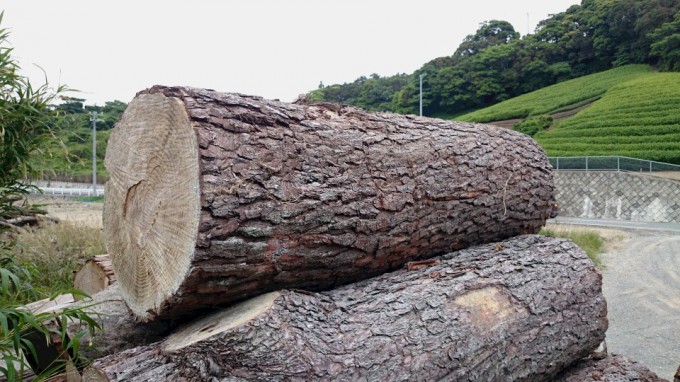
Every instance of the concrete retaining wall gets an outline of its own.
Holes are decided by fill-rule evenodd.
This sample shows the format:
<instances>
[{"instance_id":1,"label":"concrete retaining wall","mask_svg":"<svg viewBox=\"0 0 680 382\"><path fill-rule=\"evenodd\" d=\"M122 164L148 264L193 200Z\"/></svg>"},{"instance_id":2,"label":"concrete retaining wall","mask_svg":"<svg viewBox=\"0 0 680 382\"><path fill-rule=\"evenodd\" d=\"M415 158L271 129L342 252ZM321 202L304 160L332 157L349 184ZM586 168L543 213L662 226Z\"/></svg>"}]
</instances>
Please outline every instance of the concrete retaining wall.
<instances>
[{"instance_id":1,"label":"concrete retaining wall","mask_svg":"<svg viewBox=\"0 0 680 382\"><path fill-rule=\"evenodd\" d=\"M587 172L555 171L556 199L559 205L559 215L572 217L661 222L671 222L680 223L680 181L652 176L633 173L613 172Z\"/></svg>"}]
</instances>

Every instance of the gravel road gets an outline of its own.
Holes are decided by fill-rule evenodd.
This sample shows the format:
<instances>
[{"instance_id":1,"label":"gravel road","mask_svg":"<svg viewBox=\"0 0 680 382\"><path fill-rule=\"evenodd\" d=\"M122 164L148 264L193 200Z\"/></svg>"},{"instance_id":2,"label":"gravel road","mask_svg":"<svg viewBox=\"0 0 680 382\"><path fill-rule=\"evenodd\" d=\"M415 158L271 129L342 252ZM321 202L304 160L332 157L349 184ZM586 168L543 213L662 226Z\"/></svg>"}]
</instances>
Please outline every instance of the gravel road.
<instances>
[{"instance_id":1,"label":"gravel road","mask_svg":"<svg viewBox=\"0 0 680 382\"><path fill-rule=\"evenodd\" d=\"M667 233L638 231L622 242L621 248L602 255L605 265L603 291L608 302L610 326L607 335L607 342L609 351L627 356L641 362L662 377L671 380L680 362L680 235Z\"/></svg>"},{"instance_id":2,"label":"gravel road","mask_svg":"<svg viewBox=\"0 0 680 382\"><path fill-rule=\"evenodd\" d=\"M603 291L608 303L609 329L607 333L607 343L609 352L623 355L640 362L662 377L671 380L680 362L680 233L646 230L624 230L583 227L565 226L560 224L554 226L558 229L568 227L575 229L597 230L607 240L606 251L601 257L605 266L603 273Z\"/></svg>"}]
</instances>

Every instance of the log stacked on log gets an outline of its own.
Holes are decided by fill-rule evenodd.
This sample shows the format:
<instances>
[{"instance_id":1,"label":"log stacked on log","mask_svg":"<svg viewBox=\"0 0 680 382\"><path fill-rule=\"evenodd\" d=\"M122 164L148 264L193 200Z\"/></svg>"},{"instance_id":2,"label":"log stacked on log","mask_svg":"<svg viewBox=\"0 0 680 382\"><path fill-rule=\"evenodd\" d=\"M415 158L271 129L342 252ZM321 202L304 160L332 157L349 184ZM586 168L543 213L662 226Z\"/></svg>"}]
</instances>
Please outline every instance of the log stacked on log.
<instances>
[{"instance_id":1,"label":"log stacked on log","mask_svg":"<svg viewBox=\"0 0 680 382\"><path fill-rule=\"evenodd\" d=\"M109 255L95 255L92 259L88 260L84 266L74 275L74 288L90 295L94 294L105 289L116 281L116 277L114 271Z\"/></svg>"},{"instance_id":2,"label":"log stacked on log","mask_svg":"<svg viewBox=\"0 0 680 382\"><path fill-rule=\"evenodd\" d=\"M281 288L327 289L397 269L408 261L426 258L471 245L500 240L521 234L538 232L553 209L552 169L543 150L529 137L509 130L480 125L365 111L348 106L330 105L303 106L192 88L154 87L136 95L110 136L105 163L109 173L104 211L105 240L126 302L141 320L175 317L208 306L227 303Z\"/></svg>"},{"instance_id":3,"label":"log stacked on log","mask_svg":"<svg viewBox=\"0 0 680 382\"><path fill-rule=\"evenodd\" d=\"M606 303L601 292L601 274L583 252L569 241L523 234L537 232L554 210L552 172L544 152L529 137L494 127L364 111L339 105L292 105L247 96L188 88L153 87L136 96L111 134L105 163L110 172L104 216L105 239L118 282L97 296L110 311L109 331L93 342L111 344L83 374L85 381L326 380L387 380L546 381L583 375L625 363L609 359L575 364L602 344L607 326ZM201 309L220 304L220 311L207 315ZM625 366L620 375L639 370Z\"/></svg>"},{"instance_id":4,"label":"log stacked on log","mask_svg":"<svg viewBox=\"0 0 680 382\"><path fill-rule=\"evenodd\" d=\"M523 236L500 243L475 247L440 257L439 264L410 271L405 269L320 293L286 290L262 295L195 322L175 332L162 342L125 351L96 361L85 374L86 380L100 381L208 380L235 377L241 380L433 380L506 380L529 381L548 380L570 364L587 355L602 342L607 325L605 301L601 294L601 274L580 249L566 240L533 236Z\"/></svg>"}]
</instances>

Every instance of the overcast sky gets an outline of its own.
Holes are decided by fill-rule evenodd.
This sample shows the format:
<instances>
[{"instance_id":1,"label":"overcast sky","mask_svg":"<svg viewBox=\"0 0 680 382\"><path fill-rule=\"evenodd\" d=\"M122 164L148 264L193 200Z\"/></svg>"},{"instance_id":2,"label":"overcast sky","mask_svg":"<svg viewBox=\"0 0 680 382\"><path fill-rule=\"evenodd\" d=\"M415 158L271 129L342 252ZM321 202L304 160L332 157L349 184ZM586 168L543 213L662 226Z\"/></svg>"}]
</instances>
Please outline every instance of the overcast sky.
<instances>
[{"instance_id":1,"label":"overcast sky","mask_svg":"<svg viewBox=\"0 0 680 382\"><path fill-rule=\"evenodd\" d=\"M421 0L415 1L379 0L95 0L2 0L0 8L5 10L3 26L11 29L10 41L25 73L35 82L44 82L44 75L35 65L42 66L51 85L64 84L83 92L72 96L86 98L89 105L116 99L129 103L136 92L155 84L196 86L292 101L297 95L317 87L320 81L327 85L354 81L358 76L376 73L382 76L412 72L431 59L452 54L466 35L474 33L482 21L496 19L507 20L522 34L534 29L539 21L581 2L573 0Z\"/></svg>"}]
</instances>

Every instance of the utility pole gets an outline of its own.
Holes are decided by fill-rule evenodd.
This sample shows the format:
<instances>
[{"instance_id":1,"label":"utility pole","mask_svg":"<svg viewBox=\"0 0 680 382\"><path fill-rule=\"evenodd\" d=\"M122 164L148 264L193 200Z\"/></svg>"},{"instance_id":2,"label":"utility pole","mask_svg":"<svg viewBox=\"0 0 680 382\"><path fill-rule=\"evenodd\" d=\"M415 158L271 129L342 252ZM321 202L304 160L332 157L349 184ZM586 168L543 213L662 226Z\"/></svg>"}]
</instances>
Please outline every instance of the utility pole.
<instances>
[{"instance_id":1,"label":"utility pole","mask_svg":"<svg viewBox=\"0 0 680 382\"><path fill-rule=\"evenodd\" d=\"M530 14L528 13L526 13L527 19L527 35L529 35L530 31Z\"/></svg>"},{"instance_id":2,"label":"utility pole","mask_svg":"<svg viewBox=\"0 0 680 382\"><path fill-rule=\"evenodd\" d=\"M423 84L422 86L423 79L427 74L428 73L423 73L419 75L420 83L420 116L423 116Z\"/></svg>"},{"instance_id":3,"label":"utility pole","mask_svg":"<svg viewBox=\"0 0 680 382\"><path fill-rule=\"evenodd\" d=\"M90 120L92 123L92 165L93 170L92 177L93 175L92 182L93 196L97 196L97 191L96 170L96 122L100 122L104 120L97 118L104 113L98 113L95 111L90 112Z\"/></svg>"}]
</instances>

